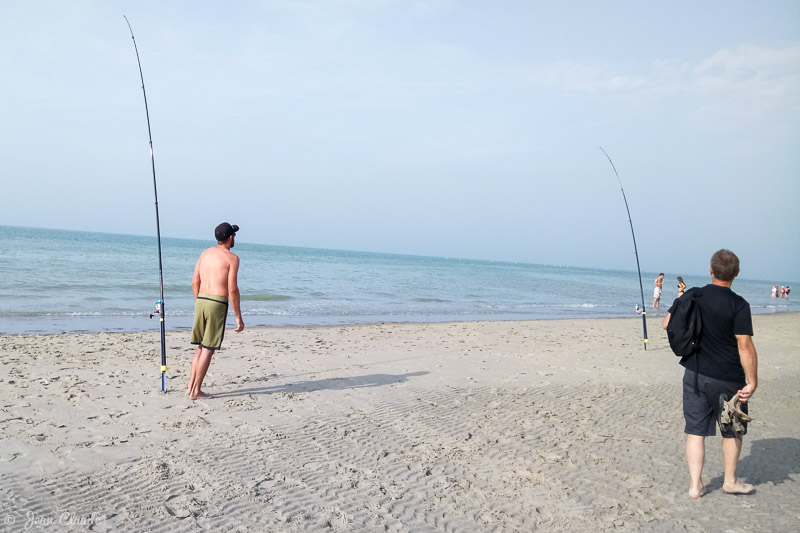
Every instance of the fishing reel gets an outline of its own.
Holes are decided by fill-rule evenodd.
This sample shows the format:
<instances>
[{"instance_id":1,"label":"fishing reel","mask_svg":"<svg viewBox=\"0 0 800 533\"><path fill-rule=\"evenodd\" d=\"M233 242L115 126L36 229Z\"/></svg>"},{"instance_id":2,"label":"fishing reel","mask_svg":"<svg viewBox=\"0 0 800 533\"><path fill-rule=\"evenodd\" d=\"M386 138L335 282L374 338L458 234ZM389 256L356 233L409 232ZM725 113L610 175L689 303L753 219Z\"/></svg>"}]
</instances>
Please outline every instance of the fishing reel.
<instances>
[{"instance_id":1,"label":"fishing reel","mask_svg":"<svg viewBox=\"0 0 800 533\"><path fill-rule=\"evenodd\" d=\"M163 302L158 300L155 304L155 308L154 312L149 315L151 320L156 314L162 315L163 307Z\"/></svg>"}]
</instances>

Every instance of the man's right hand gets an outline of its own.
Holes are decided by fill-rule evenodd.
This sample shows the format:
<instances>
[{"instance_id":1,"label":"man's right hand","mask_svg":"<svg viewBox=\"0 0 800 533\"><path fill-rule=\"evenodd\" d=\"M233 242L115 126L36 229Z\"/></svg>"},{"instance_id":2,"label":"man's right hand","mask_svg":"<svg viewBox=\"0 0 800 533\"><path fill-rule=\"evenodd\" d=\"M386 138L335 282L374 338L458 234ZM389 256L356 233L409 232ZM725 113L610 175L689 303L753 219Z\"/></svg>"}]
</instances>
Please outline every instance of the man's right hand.
<instances>
[{"instance_id":1,"label":"man's right hand","mask_svg":"<svg viewBox=\"0 0 800 533\"><path fill-rule=\"evenodd\" d=\"M240 332L244 329L245 325L242 319L243 318L237 317L236 322L237 320L237 327L233 330L236 332Z\"/></svg>"}]
</instances>

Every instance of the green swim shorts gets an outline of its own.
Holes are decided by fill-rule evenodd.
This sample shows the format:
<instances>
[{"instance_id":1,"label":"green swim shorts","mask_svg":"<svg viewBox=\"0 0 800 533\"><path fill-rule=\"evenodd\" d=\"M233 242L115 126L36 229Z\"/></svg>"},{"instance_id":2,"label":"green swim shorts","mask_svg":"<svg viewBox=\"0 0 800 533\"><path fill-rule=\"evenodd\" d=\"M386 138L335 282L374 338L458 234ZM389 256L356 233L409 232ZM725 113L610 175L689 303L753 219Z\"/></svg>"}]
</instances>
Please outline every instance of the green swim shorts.
<instances>
[{"instance_id":1,"label":"green swim shorts","mask_svg":"<svg viewBox=\"0 0 800 533\"><path fill-rule=\"evenodd\" d=\"M209 349L216 350L220 349L224 335L228 306L228 297L199 293L196 301L195 314L191 338L191 343Z\"/></svg>"}]
</instances>

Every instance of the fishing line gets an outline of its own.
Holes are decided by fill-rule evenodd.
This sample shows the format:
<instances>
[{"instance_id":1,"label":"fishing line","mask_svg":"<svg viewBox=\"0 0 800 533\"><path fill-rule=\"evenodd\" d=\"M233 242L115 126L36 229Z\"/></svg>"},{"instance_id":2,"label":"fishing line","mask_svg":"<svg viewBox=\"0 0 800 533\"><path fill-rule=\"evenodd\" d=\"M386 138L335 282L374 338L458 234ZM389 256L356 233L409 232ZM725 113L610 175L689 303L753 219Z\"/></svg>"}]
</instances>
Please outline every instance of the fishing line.
<instances>
[{"instance_id":1,"label":"fishing line","mask_svg":"<svg viewBox=\"0 0 800 533\"><path fill-rule=\"evenodd\" d=\"M154 313L150 314L150 319L156 314L160 315L161 362L161 376L162 392L166 392L166 384L165 377L167 369L166 360L165 323L163 270L160 225L158 201L156 176L151 128L146 93L141 64L137 47L132 29L127 17L123 15L130 31L136 54L137 62L141 79L146 113L152 170L155 199L156 228L157 232L160 285L160 300L156 303L156 307Z\"/></svg>"},{"instance_id":2,"label":"fishing line","mask_svg":"<svg viewBox=\"0 0 800 533\"><path fill-rule=\"evenodd\" d=\"M643 335L644 349L647 350L648 339L646 321L646 312L641 273L638 252L633 225L627 200L616 168L610 157L602 147L599 148L607 157L617 178L624 201L630 224L634 247L638 274L639 278L641 297L641 314L643 322Z\"/></svg>"}]
</instances>

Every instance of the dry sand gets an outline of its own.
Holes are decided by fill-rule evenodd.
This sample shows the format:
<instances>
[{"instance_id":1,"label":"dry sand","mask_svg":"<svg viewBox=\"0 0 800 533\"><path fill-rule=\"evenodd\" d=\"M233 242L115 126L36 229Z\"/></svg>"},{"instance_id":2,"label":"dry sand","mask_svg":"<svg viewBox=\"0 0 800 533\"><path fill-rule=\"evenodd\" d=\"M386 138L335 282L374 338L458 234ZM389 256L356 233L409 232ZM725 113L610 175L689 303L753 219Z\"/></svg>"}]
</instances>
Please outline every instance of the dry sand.
<instances>
[{"instance_id":1,"label":"dry sand","mask_svg":"<svg viewBox=\"0 0 800 533\"><path fill-rule=\"evenodd\" d=\"M798 531L800 518L800 313L754 317L761 383L750 409L755 419L744 442L739 475L757 487L751 496L724 495L719 436L708 440L705 479L709 494L697 501L689 499L680 392L681 370L656 319L650 319L650 349L642 350L640 319L373 325L340 327L263 328L228 334L221 351L214 358L204 388L217 398L193 402L185 395L191 350L186 332L168 332L168 394L161 394L158 333L27 335L0 336L0 524L3 531L353 531Z\"/></svg>"}]
</instances>

